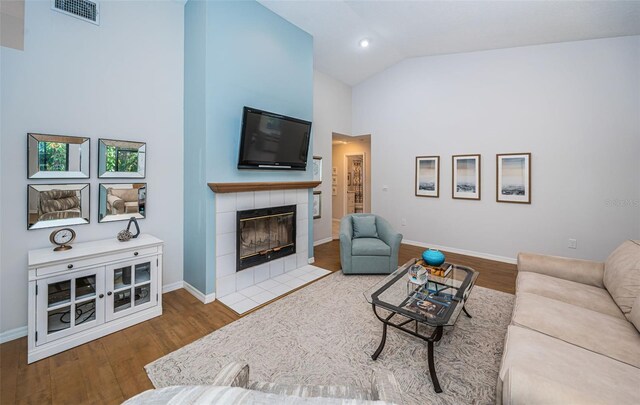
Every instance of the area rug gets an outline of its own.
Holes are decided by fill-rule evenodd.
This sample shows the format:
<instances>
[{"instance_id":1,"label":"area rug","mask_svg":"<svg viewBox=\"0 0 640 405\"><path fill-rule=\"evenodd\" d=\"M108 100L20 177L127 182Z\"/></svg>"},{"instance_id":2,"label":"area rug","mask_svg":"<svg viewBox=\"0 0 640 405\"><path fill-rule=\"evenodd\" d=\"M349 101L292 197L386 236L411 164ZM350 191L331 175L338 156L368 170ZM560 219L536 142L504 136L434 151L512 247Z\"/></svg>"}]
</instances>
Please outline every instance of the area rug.
<instances>
[{"instance_id":1,"label":"area rug","mask_svg":"<svg viewBox=\"0 0 640 405\"><path fill-rule=\"evenodd\" d=\"M154 386L208 384L222 367L233 360L250 364L250 380L292 384L351 385L369 389L371 373L376 369L386 369L393 372L401 387L404 404L493 404L504 339L514 303L513 295L475 286L466 307L472 315L471 319L462 314L454 327L446 329L443 338L435 347L435 363L443 393L435 394L428 372L426 343L390 327L385 348L376 362L370 358L380 342L382 327L362 293L381 280L380 276L347 276L336 272L149 364L145 368Z\"/></svg>"}]
</instances>

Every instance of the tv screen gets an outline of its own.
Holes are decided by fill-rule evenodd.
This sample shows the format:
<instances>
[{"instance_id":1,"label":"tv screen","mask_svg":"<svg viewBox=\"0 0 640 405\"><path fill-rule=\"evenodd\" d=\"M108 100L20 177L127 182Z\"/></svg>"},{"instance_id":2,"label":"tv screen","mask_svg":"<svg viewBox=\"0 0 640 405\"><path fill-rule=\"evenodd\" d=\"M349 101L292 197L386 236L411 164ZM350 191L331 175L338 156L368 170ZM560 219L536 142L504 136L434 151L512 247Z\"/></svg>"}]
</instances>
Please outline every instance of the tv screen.
<instances>
[{"instance_id":1,"label":"tv screen","mask_svg":"<svg viewBox=\"0 0 640 405\"><path fill-rule=\"evenodd\" d=\"M309 146L311 122L247 107L244 106L238 169L278 169L305 170Z\"/></svg>"}]
</instances>

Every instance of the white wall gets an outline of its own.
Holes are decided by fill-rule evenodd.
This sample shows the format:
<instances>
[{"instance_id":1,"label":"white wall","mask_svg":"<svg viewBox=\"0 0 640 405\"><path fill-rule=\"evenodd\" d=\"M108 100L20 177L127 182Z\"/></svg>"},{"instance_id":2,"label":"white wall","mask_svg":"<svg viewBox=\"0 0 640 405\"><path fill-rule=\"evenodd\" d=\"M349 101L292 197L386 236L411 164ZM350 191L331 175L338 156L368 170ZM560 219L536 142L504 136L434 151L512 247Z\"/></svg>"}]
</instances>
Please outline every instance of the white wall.
<instances>
[{"instance_id":1,"label":"white wall","mask_svg":"<svg viewBox=\"0 0 640 405\"><path fill-rule=\"evenodd\" d=\"M26 169L27 132L34 132L91 137L91 179L72 182L91 182L91 225L75 226L78 242L110 238L126 226L126 222L98 224L97 138L125 139L147 142L147 176L148 192L147 219L140 220L141 230L165 240L164 284L171 284L182 280L183 162L183 3L177 1L155 2L101 2L101 26L96 26L51 10L49 1L26 2L25 51L1 48L1 175L2 189L0 295L0 333L27 325L27 250L49 246L48 237L52 229L26 231L26 184L42 184L48 182L27 180Z\"/></svg>"},{"instance_id":2,"label":"white wall","mask_svg":"<svg viewBox=\"0 0 640 405\"><path fill-rule=\"evenodd\" d=\"M347 135L351 134L351 110L352 106L351 87L316 70L314 74L314 86L313 147L314 155L323 157L323 166L322 183L317 190L321 190L322 208L322 218L314 220L314 242L332 238L332 223L331 219L332 213L331 183L332 157L332 133L336 132Z\"/></svg>"},{"instance_id":3,"label":"white wall","mask_svg":"<svg viewBox=\"0 0 640 405\"><path fill-rule=\"evenodd\" d=\"M602 260L625 238L639 238L640 195L640 37L635 36L411 59L400 63L355 87L353 91L353 133L372 133L373 212L383 215L410 240L512 258L521 250ZM532 152L532 205L496 203L495 153ZM482 153L482 201L464 201L451 199L451 155ZM414 197L414 167L416 155L441 155L440 199ZM567 249L567 238L577 238L578 250ZM408 225L400 226L404 217Z\"/></svg>"}]
</instances>

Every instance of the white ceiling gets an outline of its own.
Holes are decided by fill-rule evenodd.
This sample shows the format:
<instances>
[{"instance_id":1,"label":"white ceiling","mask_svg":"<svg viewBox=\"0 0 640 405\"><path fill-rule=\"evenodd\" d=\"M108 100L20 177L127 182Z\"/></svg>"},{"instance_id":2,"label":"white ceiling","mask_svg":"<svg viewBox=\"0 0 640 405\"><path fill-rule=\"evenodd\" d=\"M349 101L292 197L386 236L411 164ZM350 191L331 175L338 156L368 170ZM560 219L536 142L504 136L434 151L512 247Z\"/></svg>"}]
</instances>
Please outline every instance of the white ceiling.
<instances>
[{"instance_id":1,"label":"white ceiling","mask_svg":"<svg viewBox=\"0 0 640 405\"><path fill-rule=\"evenodd\" d=\"M350 85L354 85L404 59L413 57L494 49L540 44L640 34L640 1L426 1L389 0L385 1L305 0L258 0L265 6L310 34L314 37L315 68ZM366 37L372 42L368 49L360 49L357 42Z\"/></svg>"}]
</instances>

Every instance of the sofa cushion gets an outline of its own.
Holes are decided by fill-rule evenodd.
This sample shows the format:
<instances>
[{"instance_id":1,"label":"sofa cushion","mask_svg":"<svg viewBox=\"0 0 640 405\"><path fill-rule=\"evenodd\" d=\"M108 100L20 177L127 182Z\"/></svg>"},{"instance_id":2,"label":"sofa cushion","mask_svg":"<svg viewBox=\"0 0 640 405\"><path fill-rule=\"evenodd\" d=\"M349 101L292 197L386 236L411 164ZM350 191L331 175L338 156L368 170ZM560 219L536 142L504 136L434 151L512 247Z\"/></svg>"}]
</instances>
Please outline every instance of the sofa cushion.
<instances>
[{"instance_id":1,"label":"sofa cushion","mask_svg":"<svg viewBox=\"0 0 640 405\"><path fill-rule=\"evenodd\" d=\"M527 292L561 301L608 315L624 319L624 316L614 301L605 289L531 272L519 272L516 281L516 293Z\"/></svg>"},{"instance_id":2,"label":"sofa cushion","mask_svg":"<svg viewBox=\"0 0 640 405\"><path fill-rule=\"evenodd\" d=\"M390 256L391 252L391 248L389 246L379 239L373 238L361 238L352 240L352 256Z\"/></svg>"},{"instance_id":3,"label":"sofa cushion","mask_svg":"<svg viewBox=\"0 0 640 405\"><path fill-rule=\"evenodd\" d=\"M563 302L533 294L522 292L517 295L512 320L512 324L528 328L594 352L599 353L636 367L640 367L640 334L631 323L624 319L607 315L594 311Z\"/></svg>"},{"instance_id":4,"label":"sofa cushion","mask_svg":"<svg viewBox=\"0 0 640 405\"><path fill-rule=\"evenodd\" d=\"M254 382L249 384L248 389L274 394L281 395L308 397L333 398L355 399L362 400L372 400L371 392L355 387L332 385L310 385L282 384L262 382Z\"/></svg>"},{"instance_id":5,"label":"sofa cushion","mask_svg":"<svg viewBox=\"0 0 640 405\"><path fill-rule=\"evenodd\" d=\"M497 398L502 398L502 384L508 371L512 367L517 368L518 372L529 373L555 381L561 386L567 386L572 391L581 393L583 398L594 398L592 403L615 404L640 404L640 390L637 385L640 380L640 369L549 336L522 327L511 325L508 329L498 382ZM512 391L510 395L512 404L528 403L521 399L529 394ZM579 404L581 397L565 403Z\"/></svg>"},{"instance_id":6,"label":"sofa cushion","mask_svg":"<svg viewBox=\"0 0 640 405\"><path fill-rule=\"evenodd\" d=\"M377 238L378 236L376 225L376 220L375 216L371 215L359 216L357 215L352 217L353 225L353 238Z\"/></svg>"},{"instance_id":7,"label":"sofa cushion","mask_svg":"<svg viewBox=\"0 0 640 405\"><path fill-rule=\"evenodd\" d=\"M628 240L621 245L610 255L605 263L604 278L604 284L606 288L623 313L628 316L635 300L640 294L640 242Z\"/></svg>"}]
</instances>

